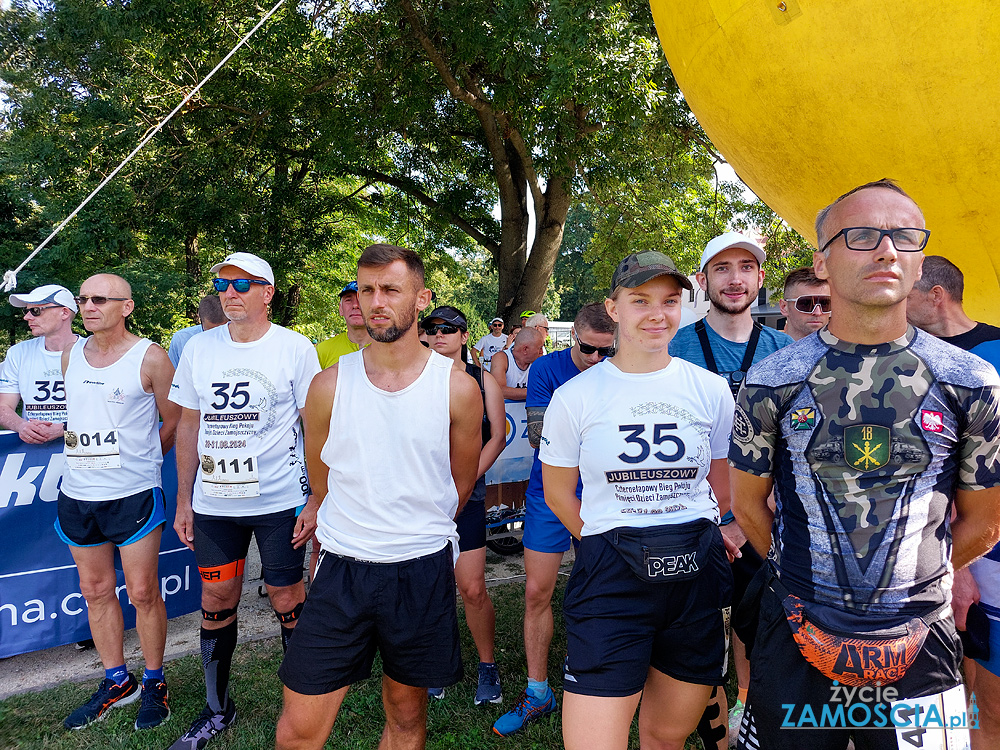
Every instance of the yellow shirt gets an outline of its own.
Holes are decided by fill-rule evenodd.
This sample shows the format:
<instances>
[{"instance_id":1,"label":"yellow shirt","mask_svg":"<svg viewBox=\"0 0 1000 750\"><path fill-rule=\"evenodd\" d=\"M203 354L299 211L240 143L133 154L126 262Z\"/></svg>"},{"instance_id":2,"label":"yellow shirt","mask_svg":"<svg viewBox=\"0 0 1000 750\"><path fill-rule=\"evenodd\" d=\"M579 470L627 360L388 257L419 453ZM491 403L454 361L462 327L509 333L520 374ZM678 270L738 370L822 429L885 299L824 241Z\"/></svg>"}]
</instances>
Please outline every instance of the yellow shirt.
<instances>
[{"instance_id":1,"label":"yellow shirt","mask_svg":"<svg viewBox=\"0 0 1000 750\"><path fill-rule=\"evenodd\" d=\"M323 341L316 345L316 349L321 368L325 369L331 366L337 362L341 356L349 353L358 351L360 347L349 339L346 332Z\"/></svg>"}]
</instances>

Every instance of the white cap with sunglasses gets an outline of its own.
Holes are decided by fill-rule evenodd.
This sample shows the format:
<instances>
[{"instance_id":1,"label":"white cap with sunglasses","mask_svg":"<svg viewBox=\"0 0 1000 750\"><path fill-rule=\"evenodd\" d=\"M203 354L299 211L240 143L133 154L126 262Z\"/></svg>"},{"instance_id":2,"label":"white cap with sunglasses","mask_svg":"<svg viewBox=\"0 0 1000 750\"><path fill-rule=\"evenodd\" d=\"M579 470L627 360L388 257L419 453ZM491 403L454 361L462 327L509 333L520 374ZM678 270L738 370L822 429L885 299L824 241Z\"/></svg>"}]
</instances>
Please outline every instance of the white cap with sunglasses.
<instances>
[{"instance_id":1,"label":"white cap with sunglasses","mask_svg":"<svg viewBox=\"0 0 1000 750\"><path fill-rule=\"evenodd\" d=\"M20 308L35 307L41 305L54 304L71 310L75 313L78 312L78 306L71 292L61 285L50 284L39 287L26 294L11 294L8 300L12 306Z\"/></svg>"},{"instance_id":2,"label":"white cap with sunglasses","mask_svg":"<svg viewBox=\"0 0 1000 750\"><path fill-rule=\"evenodd\" d=\"M274 286L274 275L270 264L258 256L251 253L241 252L235 252L227 256L223 261L212 266L210 272L214 274L226 266L233 266L250 275L266 280L270 285Z\"/></svg>"}]
</instances>

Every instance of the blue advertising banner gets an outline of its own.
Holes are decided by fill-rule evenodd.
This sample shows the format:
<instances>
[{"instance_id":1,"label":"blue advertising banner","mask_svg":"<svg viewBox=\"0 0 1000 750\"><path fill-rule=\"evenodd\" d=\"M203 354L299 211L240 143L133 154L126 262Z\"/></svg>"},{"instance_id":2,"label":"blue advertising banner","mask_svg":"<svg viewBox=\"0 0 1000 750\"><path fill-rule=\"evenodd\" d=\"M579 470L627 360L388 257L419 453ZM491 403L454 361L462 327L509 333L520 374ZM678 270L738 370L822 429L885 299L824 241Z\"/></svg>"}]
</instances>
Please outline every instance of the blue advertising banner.
<instances>
[{"instance_id":1,"label":"blue advertising banner","mask_svg":"<svg viewBox=\"0 0 1000 750\"><path fill-rule=\"evenodd\" d=\"M504 484L529 480L534 452L527 439L527 421L524 401L505 401L506 421L506 447L486 474L486 485Z\"/></svg>"},{"instance_id":2,"label":"blue advertising banner","mask_svg":"<svg viewBox=\"0 0 1000 750\"><path fill-rule=\"evenodd\" d=\"M0 658L75 642L90 637L86 604L79 590L79 578L67 545L55 533L57 488L63 465L62 444L58 441L40 446L24 444L15 433L0 433L0 528L4 542L0 555ZM200 579L193 553L183 546L172 529L176 494L176 466L172 450L164 459L162 474L167 522L162 535L159 563L161 589L169 617L177 617L200 609ZM123 607L126 628L135 627L135 610L129 601L123 575L119 569L117 591Z\"/></svg>"}]
</instances>

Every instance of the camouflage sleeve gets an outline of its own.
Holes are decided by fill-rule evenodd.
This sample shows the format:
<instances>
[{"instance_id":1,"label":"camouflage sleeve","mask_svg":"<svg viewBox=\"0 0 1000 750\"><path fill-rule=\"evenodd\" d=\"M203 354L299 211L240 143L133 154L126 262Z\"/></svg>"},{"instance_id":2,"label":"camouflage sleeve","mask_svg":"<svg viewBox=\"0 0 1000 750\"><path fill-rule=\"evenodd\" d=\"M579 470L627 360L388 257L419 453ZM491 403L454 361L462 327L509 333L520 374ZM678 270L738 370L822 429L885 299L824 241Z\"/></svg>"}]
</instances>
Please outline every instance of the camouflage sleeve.
<instances>
[{"instance_id":1,"label":"camouflage sleeve","mask_svg":"<svg viewBox=\"0 0 1000 750\"><path fill-rule=\"evenodd\" d=\"M733 425L729 456L730 465L739 470L762 477L770 477L772 473L776 446L779 436L778 406L775 389L769 387L755 385L745 386L739 391Z\"/></svg>"},{"instance_id":2,"label":"camouflage sleeve","mask_svg":"<svg viewBox=\"0 0 1000 750\"><path fill-rule=\"evenodd\" d=\"M1000 485L1000 386L989 385L980 389L966 391L962 400L967 419L964 432L959 436L959 450L958 457L959 467L958 488L965 490L977 490Z\"/></svg>"}]
</instances>

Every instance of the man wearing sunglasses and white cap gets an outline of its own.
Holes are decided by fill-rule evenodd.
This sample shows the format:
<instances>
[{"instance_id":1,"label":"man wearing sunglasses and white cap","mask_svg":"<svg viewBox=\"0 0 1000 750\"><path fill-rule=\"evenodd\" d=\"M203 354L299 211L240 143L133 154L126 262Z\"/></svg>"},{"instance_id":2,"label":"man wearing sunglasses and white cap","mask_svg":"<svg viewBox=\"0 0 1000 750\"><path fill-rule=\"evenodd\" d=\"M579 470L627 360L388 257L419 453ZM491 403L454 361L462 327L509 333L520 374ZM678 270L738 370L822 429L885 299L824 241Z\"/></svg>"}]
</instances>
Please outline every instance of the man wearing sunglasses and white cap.
<instances>
[{"instance_id":1,"label":"man wearing sunglasses and white cap","mask_svg":"<svg viewBox=\"0 0 1000 750\"><path fill-rule=\"evenodd\" d=\"M709 295L710 310L704 319L681 329L670 343L669 353L703 367L726 378L735 397L750 366L793 341L787 334L753 321L751 308L764 282L765 273L762 266L766 257L764 249L755 241L739 233L728 232L711 239L703 252L697 277L699 287ZM730 510L722 520L724 534L740 546L743 555L734 562L734 576L737 592L759 566L759 559L733 519ZM707 747L726 747L724 730L726 698L724 691L716 690L699 728L699 733ZM739 724L749 679L749 665L741 642L734 638L734 660L739 686L738 700L729 717L729 725L734 728ZM730 745L734 735L730 732Z\"/></svg>"},{"instance_id":2,"label":"man wearing sunglasses and white cap","mask_svg":"<svg viewBox=\"0 0 1000 750\"><path fill-rule=\"evenodd\" d=\"M9 299L11 306L24 309L24 319L28 324L34 339L16 344L9 350L0 375L0 427L16 431L24 443L39 444L63 437L67 417L65 393L61 365L61 351L73 345L79 337L72 332L72 322L78 308L72 294L65 287L57 285L43 285L26 294L13 294ZM19 401L23 401L22 417L15 411Z\"/></svg>"},{"instance_id":3,"label":"man wearing sunglasses and white cap","mask_svg":"<svg viewBox=\"0 0 1000 750\"><path fill-rule=\"evenodd\" d=\"M824 327L830 320L831 300L828 282L816 277L812 267L804 267L792 271L785 277L783 298L779 303L780 310L786 318L784 332L796 341Z\"/></svg>"},{"instance_id":4,"label":"man wearing sunglasses and white cap","mask_svg":"<svg viewBox=\"0 0 1000 750\"><path fill-rule=\"evenodd\" d=\"M235 720L236 708L228 693L231 662L237 642L237 610L241 594L244 565L252 535L256 537L271 605L280 623L283 649L287 646L305 599L303 572L305 544L315 530L318 502L312 496L305 471L300 416L312 378L321 370L315 350L306 337L268 321L268 306L275 292L271 265L256 255L238 251L212 267L214 285L229 323L193 337L185 348L171 388L170 399L183 407L177 435L178 496L174 528L182 542L194 550L202 579L201 651L206 682L207 705L172 749L199 750Z\"/></svg>"},{"instance_id":5,"label":"man wearing sunglasses and white cap","mask_svg":"<svg viewBox=\"0 0 1000 750\"><path fill-rule=\"evenodd\" d=\"M507 337L503 334L504 322L502 318L496 317L489 322L489 333L483 336L472 348L473 363L482 367L485 371L489 371L492 358L494 354L502 350L506 346Z\"/></svg>"},{"instance_id":6,"label":"man wearing sunglasses and white cap","mask_svg":"<svg viewBox=\"0 0 1000 750\"><path fill-rule=\"evenodd\" d=\"M179 410L167 400L173 368L163 348L126 330L126 320L135 307L129 282L114 274L98 274L83 281L77 301L89 337L78 341L61 355L68 421L64 438L64 469L57 504L56 532L69 547L79 572L81 592L85 598L92 637L106 672L98 690L63 722L66 729L79 729L102 718L109 709L141 699L135 729L153 728L169 718L168 694L162 667L167 621L158 572L158 556L165 511L161 477L162 456L173 444ZM136 608L136 626L145 662L140 694L139 681L127 670L123 647L124 630L115 569L116 548L121 560L129 601Z\"/></svg>"}]
</instances>

